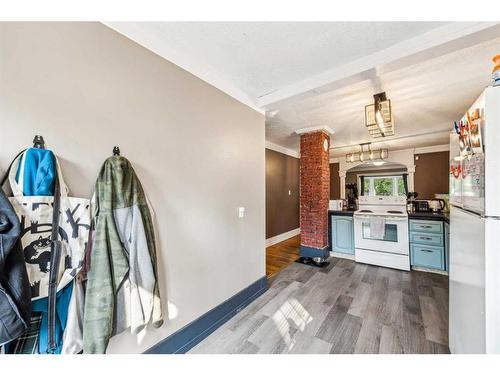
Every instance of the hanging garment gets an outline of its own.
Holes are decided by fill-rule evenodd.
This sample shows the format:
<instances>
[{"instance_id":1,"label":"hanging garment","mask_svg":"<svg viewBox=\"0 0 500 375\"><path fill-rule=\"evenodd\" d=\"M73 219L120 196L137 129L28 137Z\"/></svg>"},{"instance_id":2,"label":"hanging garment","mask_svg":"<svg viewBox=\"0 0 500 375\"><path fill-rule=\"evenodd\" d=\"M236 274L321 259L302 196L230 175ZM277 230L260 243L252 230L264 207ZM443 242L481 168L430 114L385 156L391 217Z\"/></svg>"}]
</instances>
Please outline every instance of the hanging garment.
<instances>
[{"instance_id":1,"label":"hanging garment","mask_svg":"<svg viewBox=\"0 0 500 375\"><path fill-rule=\"evenodd\" d=\"M62 340L61 354L77 354L83 352L83 324L85 293L83 283L77 276L73 282L71 299L68 306L67 319Z\"/></svg>"},{"instance_id":2,"label":"hanging garment","mask_svg":"<svg viewBox=\"0 0 500 375\"><path fill-rule=\"evenodd\" d=\"M63 336L67 322L68 316L68 312L73 290L73 283L70 283L56 294L56 309L54 331L55 348L49 349L48 326L49 322L48 315L48 298L38 299L32 302L32 314L30 328L25 334L18 339L13 341L6 346L6 354L47 354L45 353L59 354L62 352L63 342Z\"/></svg>"},{"instance_id":3,"label":"hanging garment","mask_svg":"<svg viewBox=\"0 0 500 375\"><path fill-rule=\"evenodd\" d=\"M132 333L136 334L143 330L151 320L156 328L163 324L160 302L160 297L157 279L157 266L155 240L152 217L142 186L129 161L121 156L112 156L104 162L96 182L95 191L95 209L93 243L91 247L90 262L85 302L84 327L83 331L84 353L105 353L110 337L130 327Z\"/></svg>"},{"instance_id":4,"label":"hanging garment","mask_svg":"<svg viewBox=\"0 0 500 375\"><path fill-rule=\"evenodd\" d=\"M19 184L19 178L22 170L23 176L22 188L24 196L54 196L54 190L56 171L55 158L53 152L47 149L35 148L29 148L21 157L19 167L16 174L16 180Z\"/></svg>"},{"instance_id":5,"label":"hanging garment","mask_svg":"<svg viewBox=\"0 0 500 375\"><path fill-rule=\"evenodd\" d=\"M61 315L67 310L70 302L65 297L72 298L71 287L74 279L82 265L84 252L90 228L90 203L88 199L69 197L57 159L51 151L43 149L33 153L28 149L13 161L9 174L9 181L14 196L9 198L21 222L21 237L28 274L31 285L31 294L34 305L38 306L41 313L41 337L35 341L32 336L29 343L38 341L41 353L60 353L61 344L66 318ZM52 196L24 196L24 187L33 192L45 192L49 194L53 191ZM26 179L39 186L31 187L25 183ZM57 293L64 289L67 293ZM35 330L30 328L31 336ZM50 176L55 176L53 183ZM43 174L39 177L35 174ZM52 159L53 163L48 162Z\"/></svg>"},{"instance_id":6,"label":"hanging garment","mask_svg":"<svg viewBox=\"0 0 500 375\"><path fill-rule=\"evenodd\" d=\"M12 206L0 187L0 346L20 337L28 328L31 311L31 303L30 286L23 254L23 250L19 238L21 230L18 218Z\"/></svg>"}]
</instances>

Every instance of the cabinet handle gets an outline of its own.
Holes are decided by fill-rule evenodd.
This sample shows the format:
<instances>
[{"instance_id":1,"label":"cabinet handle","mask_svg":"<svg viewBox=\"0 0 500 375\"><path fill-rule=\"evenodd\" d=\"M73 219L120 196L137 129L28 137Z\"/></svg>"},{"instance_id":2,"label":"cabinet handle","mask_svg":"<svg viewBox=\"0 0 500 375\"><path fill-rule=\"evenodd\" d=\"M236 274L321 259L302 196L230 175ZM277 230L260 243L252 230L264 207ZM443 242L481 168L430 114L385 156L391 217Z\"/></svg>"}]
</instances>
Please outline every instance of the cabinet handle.
<instances>
[{"instance_id":1,"label":"cabinet handle","mask_svg":"<svg viewBox=\"0 0 500 375\"><path fill-rule=\"evenodd\" d=\"M428 225L423 225L420 227L425 228L432 228L432 226Z\"/></svg>"},{"instance_id":2,"label":"cabinet handle","mask_svg":"<svg viewBox=\"0 0 500 375\"><path fill-rule=\"evenodd\" d=\"M423 249L421 249L421 251L431 253L433 252L433 250Z\"/></svg>"},{"instance_id":3,"label":"cabinet handle","mask_svg":"<svg viewBox=\"0 0 500 375\"><path fill-rule=\"evenodd\" d=\"M420 237L421 240L432 240L432 238L428 237Z\"/></svg>"}]
</instances>

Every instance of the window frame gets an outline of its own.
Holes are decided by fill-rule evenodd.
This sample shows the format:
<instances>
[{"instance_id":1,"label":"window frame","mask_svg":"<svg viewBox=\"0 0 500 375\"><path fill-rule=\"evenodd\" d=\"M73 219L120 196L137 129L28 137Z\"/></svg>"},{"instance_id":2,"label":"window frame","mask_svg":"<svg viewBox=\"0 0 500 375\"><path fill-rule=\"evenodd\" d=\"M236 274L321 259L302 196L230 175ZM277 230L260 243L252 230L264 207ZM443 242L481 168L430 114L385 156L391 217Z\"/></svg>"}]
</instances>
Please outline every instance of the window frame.
<instances>
[{"instance_id":1,"label":"window frame","mask_svg":"<svg viewBox=\"0 0 500 375\"><path fill-rule=\"evenodd\" d=\"M360 186L360 191L361 195L364 195L364 191L361 191L361 177L365 178L364 179L364 185L366 186L367 182L369 183L368 196L382 196L375 194L374 180L378 177L379 178L392 178L392 195L389 196L400 196L398 193L398 180L399 178L403 179L403 173L399 174L375 173L370 174L362 174L358 175L358 186Z\"/></svg>"}]
</instances>

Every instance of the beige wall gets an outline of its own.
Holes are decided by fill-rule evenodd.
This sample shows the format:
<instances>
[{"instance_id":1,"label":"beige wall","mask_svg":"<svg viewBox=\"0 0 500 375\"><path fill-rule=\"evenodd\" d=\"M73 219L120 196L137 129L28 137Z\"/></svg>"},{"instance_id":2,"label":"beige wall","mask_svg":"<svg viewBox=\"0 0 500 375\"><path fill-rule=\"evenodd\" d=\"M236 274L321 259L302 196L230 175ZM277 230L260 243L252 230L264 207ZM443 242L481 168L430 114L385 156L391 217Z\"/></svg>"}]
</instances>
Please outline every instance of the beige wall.
<instances>
[{"instance_id":1,"label":"beige wall","mask_svg":"<svg viewBox=\"0 0 500 375\"><path fill-rule=\"evenodd\" d=\"M34 135L41 134L60 158L64 175L73 194L89 197L98 171L104 159L110 155L114 145L120 146L123 155L131 160L155 209L158 222L160 270L160 284L165 304L168 296L171 320L158 330L152 329L141 342L126 333L112 339L109 352L140 353L265 275L265 148L264 117L204 82L104 26L98 23L0 23L0 174L20 149L29 146ZM240 220L237 215L239 206L246 206L246 217Z\"/></svg>"}]
</instances>

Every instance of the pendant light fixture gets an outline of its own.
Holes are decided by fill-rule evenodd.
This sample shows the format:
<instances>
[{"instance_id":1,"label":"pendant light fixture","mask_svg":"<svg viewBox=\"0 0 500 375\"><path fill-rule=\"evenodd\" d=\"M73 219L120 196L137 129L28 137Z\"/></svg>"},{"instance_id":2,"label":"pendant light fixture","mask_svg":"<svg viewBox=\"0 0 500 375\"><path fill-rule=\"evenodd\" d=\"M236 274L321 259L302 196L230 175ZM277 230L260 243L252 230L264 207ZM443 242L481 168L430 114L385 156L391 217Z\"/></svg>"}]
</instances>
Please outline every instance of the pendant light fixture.
<instances>
[{"instance_id":1,"label":"pendant light fixture","mask_svg":"<svg viewBox=\"0 0 500 375\"><path fill-rule=\"evenodd\" d=\"M362 143L358 152L346 154L346 162L348 163L359 162L363 162L367 160L375 165L379 165L383 164L388 157L388 149L384 148L380 149L375 149L375 150L371 148L371 143Z\"/></svg>"},{"instance_id":2,"label":"pendant light fixture","mask_svg":"<svg viewBox=\"0 0 500 375\"><path fill-rule=\"evenodd\" d=\"M375 138L390 136L395 135L392 112L391 101L386 97L386 93L382 92L374 95L374 104L366 105L365 108L365 124L371 136Z\"/></svg>"}]
</instances>

